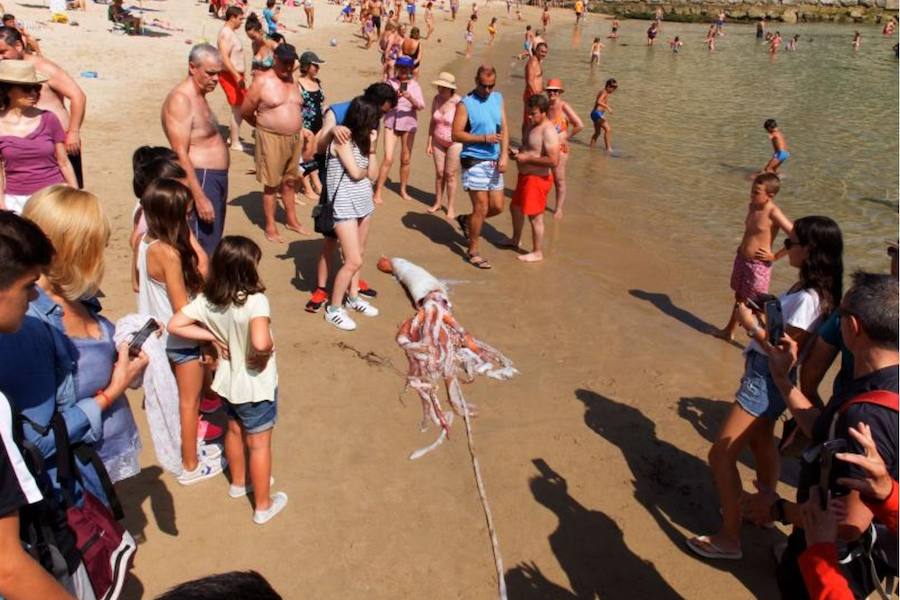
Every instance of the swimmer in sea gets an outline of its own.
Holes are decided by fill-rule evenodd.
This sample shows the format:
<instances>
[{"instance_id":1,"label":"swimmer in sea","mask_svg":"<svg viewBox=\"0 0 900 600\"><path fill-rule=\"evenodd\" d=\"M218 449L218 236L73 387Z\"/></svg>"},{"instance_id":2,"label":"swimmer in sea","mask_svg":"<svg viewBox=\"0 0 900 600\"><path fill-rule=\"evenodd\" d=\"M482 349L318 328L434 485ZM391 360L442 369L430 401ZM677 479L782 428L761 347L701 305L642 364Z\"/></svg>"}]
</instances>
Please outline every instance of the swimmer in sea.
<instances>
[{"instance_id":1,"label":"swimmer in sea","mask_svg":"<svg viewBox=\"0 0 900 600\"><path fill-rule=\"evenodd\" d=\"M672 40L671 40L669 44L671 49L673 53L677 54L682 46L683 46L683 42L681 41L679 36L677 36Z\"/></svg>"},{"instance_id":2,"label":"swimmer in sea","mask_svg":"<svg viewBox=\"0 0 900 600\"><path fill-rule=\"evenodd\" d=\"M724 36L724 27L726 15L725 15L724 11L720 11L718 14L714 24L716 33L717 35Z\"/></svg>"},{"instance_id":3,"label":"swimmer in sea","mask_svg":"<svg viewBox=\"0 0 900 600\"><path fill-rule=\"evenodd\" d=\"M590 63L592 66L599 63L601 50L605 46L600 42L600 38L595 37L592 44L591 49L591 54Z\"/></svg>"},{"instance_id":4,"label":"swimmer in sea","mask_svg":"<svg viewBox=\"0 0 900 600\"><path fill-rule=\"evenodd\" d=\"M550 20L550 16L549 5L545 3L544 6L541 18L542 23L542 27L543 27L545 31L549 29Z\"/></svg>"},{"instance_id":5,"label":"swimmer in sea","mask_svg":"<svg viewBox=\"0 0 900 600\"><path fill-rule=\"evenodd\" d=\"M782 38L780 32L776 31L772 36L770 40L769 47L769 53L773 56L776 54L782 42Z\"/></svg>"},{"instance_id":6,"label":"swimmer in sea","mask_svg":"<svg viewBox=\"0 0 900 600\"><path fill-rule=\"evenodd\" d=\"M647 30L646 35L647 35L647 39L646 46L653 46L655 39L659 32L659 23L656 21L654 21Z\"/></svg>"},{"instance_id":7,"label":"swimmer in sea","mask_svg":"<svg viewBox=\"0 0 900 600\"><path fill-rule=\"evenodd\" d=\"M779 166L790 157L784 136L779 129L777 123L774 119L767 119L764 123L764 127L767 132L772 143L774 152L772 157L763 168L763 172L773 173L777 174Z\"/></svg>"},{"instance_id":8,"label":"swimmer in sea","mask_svg":"<svg viewBox=\"0 0 900 600\"><path fill-rule=\"evenodd\" d=\"M799 34L795 34L789 41L786 50L791 51L796 51L797 47L800 36Z\"/></svg>"},{"instance_id":9,"label":"swimmer in sea","mask_svg":"<svg viewBox=\"0 0 900 600\"><path fill-rule=\"evenodd\" d=\"M861 35L859 31L855 31L854 36L852 41L852 45L854 50L858 50L860 48L861 42Z\"/></svg>"},{"instance_id":10,"label":"swimmer in sea","mask_svg":"<svg viewBox=\"0 0 900 600\"><path fill-rule=\"evenodd\" d=\"M594 108L590 115L590 117L594 125L594 132L589 143L590 147L594 147L602 132L604 135L604 144L607 152L612 152L610 134L610 128L608 124L607 117L611 112L608 102L609 96L617 89L618 85L615 79L608 79L604 87L597 95Z\"/></svg>"},{"instance_id":11,"label":"swimmer in sea","mask_svg":"<svg viewBox=\"0 0 900 600\"><path fill-rule=\"evenodd\" d=\"M618 31L620 23L617 19L613 19L611 25L611 29L610 34L606 37L609 39L618 39Z\"/></svg>"},{"instance_id":12,"label":"swimmer in sea","mask_svg":"<svg viewBox=\"0 0 900 600\"><path fill-rule=\"evenodd\" d=\"M705 42L709 50L711 51L715 50L715 42L717 35L716 29L715 25L711 25L706 35Z\"/></svg>"}]
</instances>

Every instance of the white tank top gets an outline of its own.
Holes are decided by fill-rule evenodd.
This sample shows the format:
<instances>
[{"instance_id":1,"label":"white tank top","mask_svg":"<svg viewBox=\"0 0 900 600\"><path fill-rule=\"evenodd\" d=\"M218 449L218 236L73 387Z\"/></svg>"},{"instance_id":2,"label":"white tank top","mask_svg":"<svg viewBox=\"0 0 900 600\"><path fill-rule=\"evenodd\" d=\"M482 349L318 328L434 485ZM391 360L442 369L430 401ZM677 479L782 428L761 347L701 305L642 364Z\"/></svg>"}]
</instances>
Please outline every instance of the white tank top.
<instances>
[{"instance_id":1,"label":"white tank top","mask_svg":"<svg viewBox=\"0 0 900 600\"><path fill-rule=\"evenodd\" d=\"M147 242L144 235L138 245L137 266L139 278L138 301L138 313L151 316L159 321L163 328L162 339L167 349L186 348L193 348L199 345L195 341L168 334L165 328L174 313L167 293L165 284L154 279L149 275L147 265L147 254L149 247L158 241Z\"/></svg>"}]
</instances>

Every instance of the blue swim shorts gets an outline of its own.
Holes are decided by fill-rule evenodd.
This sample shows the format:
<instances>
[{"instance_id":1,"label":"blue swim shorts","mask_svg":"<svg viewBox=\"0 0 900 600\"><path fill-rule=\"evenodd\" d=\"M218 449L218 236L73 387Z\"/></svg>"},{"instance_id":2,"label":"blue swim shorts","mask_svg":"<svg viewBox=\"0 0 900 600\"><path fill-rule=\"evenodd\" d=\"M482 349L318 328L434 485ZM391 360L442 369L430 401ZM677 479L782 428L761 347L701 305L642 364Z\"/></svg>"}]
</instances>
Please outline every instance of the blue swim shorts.
<instances>
[{"instance_id":1,"label":"blue swim shorts","mask_svg":"<svg viewBox=\"0 0 900 600\"><path fill-rule=\"evenodd\" d=\"M599 109L594 109L590 114L591 121L595 123L604 118L604 111L600 111Z\"/></svg>"},{"instance_id":2,"label":"blue swim shorts","mask_svg":"<svg viewBox=\"0 0 900 600\"><path fill-rule=\"evenodd\" d=\"M226 399L225 404L226 412L230 418L237 421L245 432L249 434L260 433L273 428L277 420L277 388L275 394L275 400L243 403L234 404Z\"/></svg>"},{"instance_id":3,"label":"blue swim shorts","mask_svg":"<svg viewBox=\"0 0 900 600\"><path fill-rule=\"evenodd\" d=\"M463 189L467 191L487 191L502 190L504 186L503 174L498 171L498 162L493 160L485 160L476 163L469 168L462 170L462 181Z\"/></svg>"},{"instance_id":4,"label":"blue swim shorts","mask_svg":"<svg viewBox=\"0 0 900 600\"><path fill-rule=\"evenodd\" d=\"M787 160L790 156L789 152L785 150L779 150L773 154L773 158L777 159L778 161L783 162Z\"/></svg>"},{"instance_id":5,"label":"blue swim shorts","mask_svg":"<svg viewBox=\"0 0 900 600\"><path fill-rule=\"evenodd\" d=\"M767 355L754 351L749 351L745 358L745 371L736 394L736 401L746 412L755 417L765 417L774 421L786 410L786 404L770 373ZM796 376L792 372L792 379Z\"/></svg>"},{"instance_id":6,"label":"blue swim shorts","mask_svg":"<svg viewBox=\"0 0 900 600\"><path fill-rule=\"evenodd\" d=\"M180 365L191 361L200 359L200 349L198 345L194 347L184 348L167 348L166 353L169 361L176 365Z\"/></svg>"}]
</instances>

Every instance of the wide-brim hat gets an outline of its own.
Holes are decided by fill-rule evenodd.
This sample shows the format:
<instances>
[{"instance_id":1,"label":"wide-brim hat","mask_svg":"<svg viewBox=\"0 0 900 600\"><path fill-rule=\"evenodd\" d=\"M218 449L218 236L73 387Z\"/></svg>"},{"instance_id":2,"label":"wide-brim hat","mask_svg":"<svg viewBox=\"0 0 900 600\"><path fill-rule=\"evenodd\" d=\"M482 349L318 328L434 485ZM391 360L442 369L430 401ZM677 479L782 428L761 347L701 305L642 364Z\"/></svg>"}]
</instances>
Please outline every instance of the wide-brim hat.
<instances>
[{"instance_id":1,"label":"wide-brim hat","mask_svg":"<svg viewBox=\"0 0 900 600\"><path fill-rule=\"evenodd\" d=\"M442 87L454 90L456 89L455 77L452 73L446 72L441 72L436 80L431 82L434 86Z\"/></svg>"},{"instance_id":2,"label":"wide-brim hat","mask_svg":"<svg viewBox=\"0 0 900 600\"><path fill-rule=\"evenodd\" d=\"M25 60L20 60L12 59L10 60L0 60L0 82L18 84L42 84L48 81L48 76L37 71L32 63Z\"/></svg>"},{"instance_id":3,"label":"wide-brim hat","mask_svg":"<svg viewBox=\"0 0 900 600\"><path fill-rule=\"evenodd\" d=\"M564 87L561 79L554 78L549 80L547 84L544 87L545 90L557 90L564 93Z\"/></svg>"}]
</instances>

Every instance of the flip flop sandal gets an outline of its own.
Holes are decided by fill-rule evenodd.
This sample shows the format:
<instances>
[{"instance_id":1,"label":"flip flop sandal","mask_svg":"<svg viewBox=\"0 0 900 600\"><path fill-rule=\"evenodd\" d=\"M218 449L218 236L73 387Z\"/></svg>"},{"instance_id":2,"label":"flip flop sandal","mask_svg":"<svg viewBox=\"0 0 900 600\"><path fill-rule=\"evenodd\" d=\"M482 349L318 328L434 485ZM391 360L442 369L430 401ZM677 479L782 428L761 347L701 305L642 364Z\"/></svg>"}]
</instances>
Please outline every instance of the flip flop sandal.
<instances>
[{"instance_id":1,"label":"flip flop sandal","mask_svg":"<svg viewBox=\"0 0 900 600\"><path fill-rule=\"evenodd\" d=\"M713 544L709 536L698 536L685 541L691 551L700 556L709 559L741 560L743 557L742 551L734 551L730 552L722 550Z\"/></svg>"},{"instance_id":2,"label":"flip flop sandal","mask_svg":"<svg viewBox=\"0 0 900 600\"><path fill-rule=\"evenodd\" d=\"M479 269L488 270L492 268L492 265L485 259L479 255L472 255L474 256L469 256L468 261L469 263Z\"/></svg>"}]
</instances>

